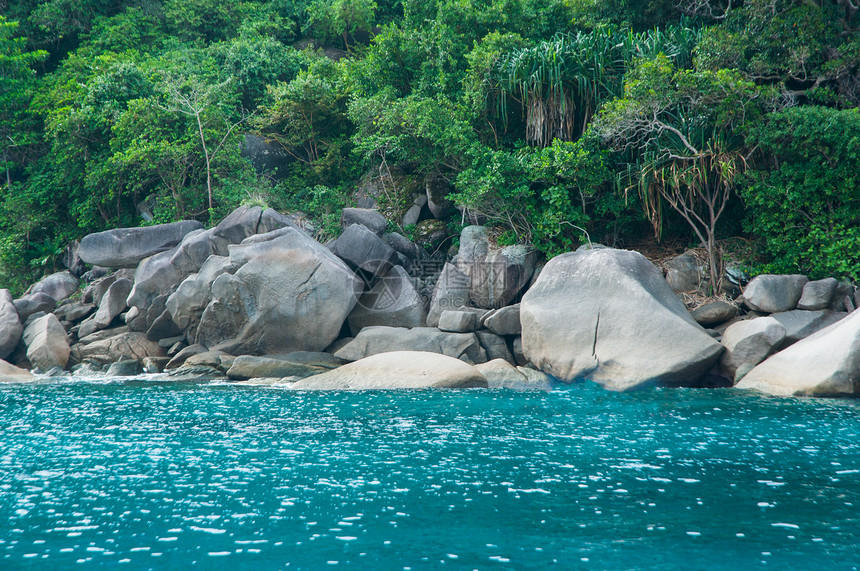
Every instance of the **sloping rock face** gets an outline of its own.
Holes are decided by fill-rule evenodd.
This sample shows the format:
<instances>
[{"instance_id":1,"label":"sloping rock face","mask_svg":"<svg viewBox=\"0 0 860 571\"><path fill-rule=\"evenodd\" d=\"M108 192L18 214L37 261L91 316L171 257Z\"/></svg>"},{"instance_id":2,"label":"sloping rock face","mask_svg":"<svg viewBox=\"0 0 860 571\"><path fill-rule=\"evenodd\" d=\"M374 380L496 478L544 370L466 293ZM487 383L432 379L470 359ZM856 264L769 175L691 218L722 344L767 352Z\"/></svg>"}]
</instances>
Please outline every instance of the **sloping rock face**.
<instances>
[{"instance_id":1,"label":"sloping rock face","mask_svg":"<svg viewBox=\"0 0 860 571\"><path fill-rule=\"evenodd\" d=\"M10 355L15 349L21 338L23 332L23 328L16 309L10 291L3 288L0 292L0 359L4 359Z\"/></svg>"},{"instance_id":2,"label":"sloping rock face","mask_svg":"<svg viewBox=\"0 0 860 571\"><path fill-rule=\"evenodd\" d=\"M801 396L844 397L860 395L860 311L856 311L840 321L802 340L772 356L749 372L735 387L758 390L770 394L785 396L792 395Z\"/></svg>"},{"instance_id":3,"label":"sloping rock face","mask_svg":"<svg viewBox=\"0 0 860 571\"><path fill-rule=\"evenodd\" d=\"M235 354L260 354L302 351L321 351L336 339L346 318L354 306L364 285L347 266L323 246L296 229L287 228L264 235L257 235L228 250L231 263L238 267L234 274L222 273L211 284L211 298L201 317L196 341L211 349L219 349Z\"/></svg>"},{"instance_id":4,"label":"sloping rock face","mask_svg":"<svg viewBox=\"0 0 860 571\"><path fill-rule=\"evenodd\" d=\"M487 361L487 356L475 333L446 333L434 328L416 328L410 329L378 326L365 328L351 341L335 353L336 357L351 361L356 361L379 353L403 351L432 352L475 363L481 363Z\"/></svg>"},{"instance_id":5,"label":"sloping rock face","mask_svg":"<svg viewBox=\"0 0 860 571\"><path fill-rule=\"evenodd\" d=\"M424 326L427 313L423 299L416 289L408 273L400 266L395 266L370 289L361 296L358 303L348 317L349 328L354 336L364 327L377 326L404 327L408 328Z\"/></svg>"},{"instance_id":6,"label":"sloping rock face","mask_svg":"<svg viewBox=\"0 0 860 571\"><path fill-rule=\"evenodd\" d=\"M427 318L427 325L431 327L438 326L442 311L455 310L463 306L468 306L471 281L468 275L463 272L454 264L446 263L436 283L433 293Z\"/></svg>"},{"instance_id":7,"label":"sloping rock face","mask_svg":"<svg viewBox=\"0 0 860 571\"><path fill-rule=\"evenodd\" d=\"M162 305L157 311L151 311L151 307L158 298L163 297L163 303L186 277L198 272L211 255L228 256L228 245L237 244L261 230L269 232L284 228L290 228L300 232L287 217L269 209L265 210L255 207L239 207L214 228L207 230L196 230L185 235L180 243L172 249L144 259L138 266L134 275L134 286L128 298L128 306L137 308L143 313L147 314L143 330L148 329L166 308Z\"/></svg>"},{"instance_id":8,"label":"sloping rock face","mask_svg":"<svg viewBox=\"0 0 860 571\"><path fill-rule=\"evenodd\" d=\"M0 383L13 382L21 382L34 380L35 376L31 374L28 370L15 366L3 360L0 360Z\"/></svg>"},{"instance_id":9,"label":"sloping rock face","mask_svg":"<svg viewBox=\"0 0 860 571\"><path fill-rule=\"evenodd\" d=\"M65 330L54 314L48 314L40 318L36 319L24 330L23 337L24 342L27 347L27 358L33 366L46 371L56 367L65 368L69 360L70 348Z\"/></svg>"},{"instance_id":10,"label":"sloping rock face","mask_svg":"<svg viewBox=\"0 0 860 571\"><path fill-rule=\"evenodd\" d=\"M487 381L475 367L454 358L434 353L405 351L385 353L374 355L325 373L298 381L291 386L295 389L306 390L344 390L450 388L487 388Z\"/></svg>"},{"instance_id":11,"label":"sloping rock face","mask_svg":"<svg viewBox=\"0 0 860 571\"><path fill-rule=\"evenodd\" d=\"M781 323L772 317L763 317L731 324L723 334L722 343L726 349L721 358L721 365L729 378L734 378L739 367L745 364L756 365L762 361L776 350L784 340L786 336L786 329Z\"/></svg>"},{"instance_id":12,"label":"sloping rock face","mask_svg":"<svg viewBox=\"0 0 860 571\"><path fill-rule=\"evenodd\" d=\"M535 269L536 253L528 250L525 246L511 246L501 249L490 247L486 228L480 226L468 226L461 233L461 246L455 261L457 268L469 278L469 299L472 305L481 308L499 308L508 305L529 282Z\"/></svg>"},{"instance_id":13,"label":"sloping rock face","mask_svg":"<svg viewBox=\"0 0 860 571\"><path fill-rule=\"evenodd\" d=\"M146 227L116 229L87 235L81 242L78 254L84 262L94 265L111 268L134 268L141 260L174 247L191 231L203 229L201 222L188 220L172 223Z\"/></svg>"},{"instance_id":14,"label":"sloping rock face","mask_svg":"<svg viewBox=\"0 0 860 571\"><path fill-rule=\"evenodd\" d=\"M565 382L590 379L611 390L626 390L655 385L692 385L715 364L724 349L696 323L655 266L637 252L605 248L561 255L549 261L532 288L524 295L520 310L523 352L528 360L541 370Z\"/></svg>"}]
</instances>

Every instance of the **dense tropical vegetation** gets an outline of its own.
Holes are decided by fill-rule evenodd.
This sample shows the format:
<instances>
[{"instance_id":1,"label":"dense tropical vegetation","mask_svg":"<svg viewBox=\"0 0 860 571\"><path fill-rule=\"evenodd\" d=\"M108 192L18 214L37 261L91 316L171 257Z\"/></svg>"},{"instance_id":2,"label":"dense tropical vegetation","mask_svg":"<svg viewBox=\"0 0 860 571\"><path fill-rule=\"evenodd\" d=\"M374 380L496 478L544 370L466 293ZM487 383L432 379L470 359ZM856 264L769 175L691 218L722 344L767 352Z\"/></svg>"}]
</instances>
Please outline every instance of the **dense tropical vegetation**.
<instances>
[{"instance_id":1,"label":"dense tropical vegetation","mask_svg":"<svg viewBox=\"0 0 860 571\"><path fill-rule=\"evenodd\" d=\"M718 271L721 239L738 235L756 246L747 262L759 269L860 278L860 7L854 0L605 0L0 0L0 285L16 288L56 265L66 243L94 230L190 218L213 222L242 202L257 202L308 214L322 233L335 231L338 211L372 189L394 227L415 237L416 227L402 224L402 215L418 193L431 192L452 235L466 222L479 221L495 225L500 243L527 242L549 256L588 240L630 246L650 236L707 248L711 273ZM276 172L255 169L241 151L246 134L257 134L283 149L285 159Z\"/></svg>"}]
</instances>

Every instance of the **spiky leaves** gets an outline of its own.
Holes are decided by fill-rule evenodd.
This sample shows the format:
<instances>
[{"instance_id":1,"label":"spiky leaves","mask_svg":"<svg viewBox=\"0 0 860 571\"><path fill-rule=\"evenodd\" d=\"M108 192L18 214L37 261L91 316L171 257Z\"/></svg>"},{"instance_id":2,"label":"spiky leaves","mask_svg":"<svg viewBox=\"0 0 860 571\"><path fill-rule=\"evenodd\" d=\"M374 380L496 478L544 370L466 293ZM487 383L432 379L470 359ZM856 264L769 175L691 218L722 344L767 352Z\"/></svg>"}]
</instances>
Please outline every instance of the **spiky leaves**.
<instances>
[{"instance_id":1,"label":"spiky leaves","mask_svg":"<svg viewBox=\"0 0 860 571\"><path fill-rule=\"evenodd\" d=\"M690 65L698 31L685 24L663 30L654 30L642 33L619 32L609 28L600 28L588 33L561 34L532 46L511 51L497 61L494 72L497 89L494 104L495 115L507 126L510 101L517 103L526 117L526 141L542 147L548 146L555 138L571 142L581 136L601 104L611 98L621 95L624 75L633 62L661 54L677 62L679 68Z\"/></svg>"},{"instance_id":2,"label":"spiky leaves","mask_svg":"<svg viewBox=\"0 0 860 571\"><path fill-rule=\"evenodd\" d=\"M717 224L733 191L738 176L746 170L748 153L743 135L746 126L761 115L766 100L764 90L745 80L735 71L723 70L716 72L685 70L677 71L668 58L662 55L640 63L625 81L625 96L607 105L598 122L598 131L606 144L626 154L628 166L620 181L629 189L638 189L647 215L659 237L662 221L662 210L666 204L680 214L708 251L710 276L718 277ZM711 280L712 287L718 287L717 279Z\"/></svg>"}]
</instances>

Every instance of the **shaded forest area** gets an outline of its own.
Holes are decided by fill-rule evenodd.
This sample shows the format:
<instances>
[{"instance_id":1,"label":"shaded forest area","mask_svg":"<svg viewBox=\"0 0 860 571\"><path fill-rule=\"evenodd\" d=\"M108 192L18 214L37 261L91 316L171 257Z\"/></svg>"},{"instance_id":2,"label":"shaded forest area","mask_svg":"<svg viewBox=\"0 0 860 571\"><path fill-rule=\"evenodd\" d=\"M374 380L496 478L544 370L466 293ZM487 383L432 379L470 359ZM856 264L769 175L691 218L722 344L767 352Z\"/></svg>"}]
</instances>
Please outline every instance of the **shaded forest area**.
<instances>
[{"instance_id":1,"label":"shaded forest area","mask_svg":"<svg viewBox=\"0 0 860 571\"><path fill-rule=\"evenodd\" d=\"M857 0L605 0L143 0L0 0L0 286L17 289L57 266L67 242L99 230L193 218L211 224L243 202L305 213L323 238L338 233L340 209L371 196L396 230L430 247L448 248L439 236L456 236L465 223L490 224L499 243L528 243L549 257L589 240L627 248L651 237L706 248L712 276L731 246L751 270L860 279L860 21ZM255 169L242 149L250 134L283 157L276 171ZM404 221L404 215L422 194L430 197L434 210Z\"/></svg>"}]
</instances>

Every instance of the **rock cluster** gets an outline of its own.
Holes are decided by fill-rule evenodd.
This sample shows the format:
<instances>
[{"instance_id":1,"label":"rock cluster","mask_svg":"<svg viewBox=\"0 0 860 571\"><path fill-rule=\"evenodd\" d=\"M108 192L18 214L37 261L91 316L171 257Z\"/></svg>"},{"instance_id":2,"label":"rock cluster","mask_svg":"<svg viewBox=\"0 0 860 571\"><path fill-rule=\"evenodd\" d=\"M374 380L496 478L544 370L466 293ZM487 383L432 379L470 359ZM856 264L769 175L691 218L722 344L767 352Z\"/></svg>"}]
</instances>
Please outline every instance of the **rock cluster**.
<instances>
[{"instance_id":1,"label":"rock cluster","mask_svg":"<svg viewBox=\"0 0 860 571\"><path fill-rule=\"evenodd\" d=\"M343 210L341 236L325 246L310 236L296 217L255 206L238 208L212 229L193 222L108 231L84 237L69 259L75 270L46 276L18 299L0 289L0 366L0 380L16 381L35 379L29 371L53 375L65 371L123 376L157 372L176 380L221 378L252 383L280 383L295 389L472 388L550 390L559 382L593 381L610 390L623 391L653 386L694 386L733 385L778 394L845 396L860 392L860 318L855 310L859 295L851 284L833 279L810 281L804 276L761 275L749 282L739 297L714 301L688 311L676 291L691 291L705 282L695 255L681 255L667 265L667 276L639 253L594 245L555 257L540 268L535 253L521 246L496 247L483 226L468 226L462 231L457 255L430 272L425 249L398 233L386 233L388 222L378 211L359 208ZM429 206L430 198L413 203L418 210ZM98 265L84 274L83 262Z\"/></svg>"}]
</instances>

